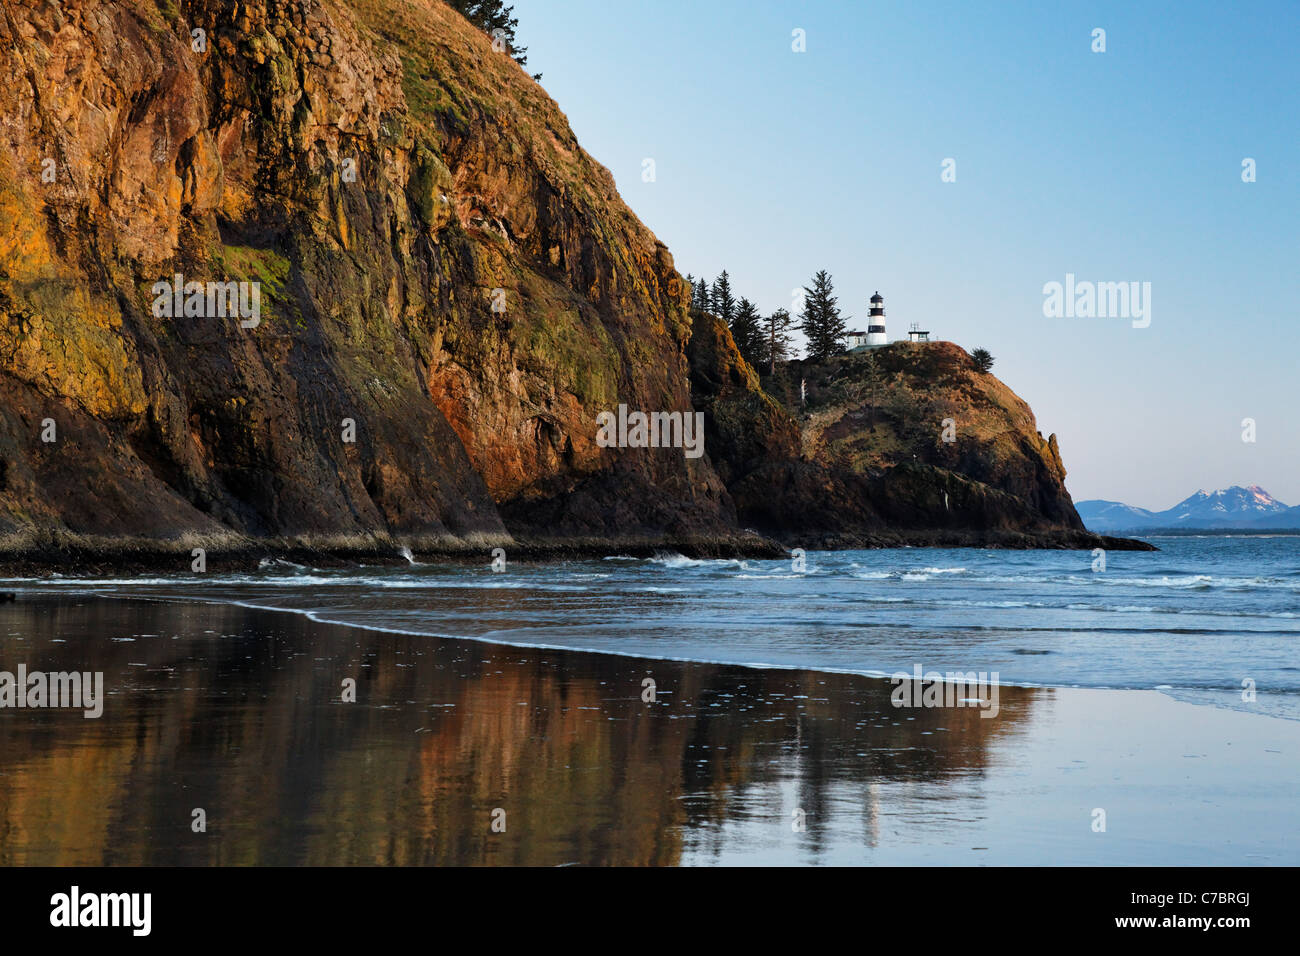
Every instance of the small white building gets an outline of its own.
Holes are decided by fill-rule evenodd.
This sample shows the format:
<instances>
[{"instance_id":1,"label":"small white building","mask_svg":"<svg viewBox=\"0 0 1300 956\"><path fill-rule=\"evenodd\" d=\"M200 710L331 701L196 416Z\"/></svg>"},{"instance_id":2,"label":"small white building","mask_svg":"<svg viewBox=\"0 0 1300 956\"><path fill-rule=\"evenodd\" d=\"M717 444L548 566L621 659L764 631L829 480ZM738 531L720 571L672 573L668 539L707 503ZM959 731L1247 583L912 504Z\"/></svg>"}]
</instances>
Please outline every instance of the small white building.
<instances>
[{"instance_id":1,"label":"small white building","mask_svg":"<svg viewBox=\"0 0 1300 956\"><path fill-rule=\"evenodd\" d=\"M926 330L921 330L918 323L912 323L908 333L909 341L914 343L929 342L930 331Z\"/></svg>"},{"instance_id":2,"label":"small white building","mask_svg":"<svg viewBox=\"0 0 1300 956\"><path fill-rule=\"evenodd\" d=\"M847 332L846 339L846 346L848 350L853 350L867 345L867 333L860 330Z\"/></svg>"}]
</instances>

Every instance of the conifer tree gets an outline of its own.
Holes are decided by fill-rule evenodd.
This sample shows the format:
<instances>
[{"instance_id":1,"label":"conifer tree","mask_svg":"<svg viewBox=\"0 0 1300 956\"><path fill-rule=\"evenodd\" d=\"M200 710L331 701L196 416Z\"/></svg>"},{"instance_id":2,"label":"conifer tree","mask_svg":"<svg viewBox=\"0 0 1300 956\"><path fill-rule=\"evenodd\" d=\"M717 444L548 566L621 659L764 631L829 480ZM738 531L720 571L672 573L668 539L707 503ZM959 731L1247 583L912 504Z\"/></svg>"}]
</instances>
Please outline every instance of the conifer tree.
<instances>
[{"instance_id":1,"label":"conifer tree","mask_svg":"<svg viewBox=\"0 0 1300 956\"><path fill-rule=\"evenodd\" d=\"M827 270L819 270L814 277L813 286L803 288L806 294L800 327L808 343L808 356L815 360L822 360L841 353L845 350L844 341L846 335L845 318L837 304L837 298L833 293L833 282Z\"/></svg>"},{"instance_id":2,"label":"conifer tree","mask_svg":"<svg viewBox=\"0 0 1300 956\"><path fill-rule=\"evenodd\" d=\"M734 320L736 305L732 292L728 272L724 269L720 276L713 283L710 298L711 312L726 322L729 328Z\"/></svg>"},{"instance_id":3,"label":"conifer tree","mask_svg":"<svg viewBox=\"0 0 1300 956\"><path fill-rule=\"evenodd\" d=\"M501 37L513 59L523 68L527 65L527 48L516 43L516 30L518 19L512 16L514 6L506 6L503 0L445 0L449 5L463 16L472 24L481 29L491 38ZM533 74L534 80L540 80L542 74Z\"/></svg>"},{"instance_id":4,"label":"conifer tree","mask_svg":"<svg viewBox=\"0 0 1300 956\"><path fill-rule=\"evenodd\" d=\"M693 299L693 307L699 311L704 312L709 312L711 308L709 286L705 279L702 276L695 285Z\"/></svg>"},{"instance_id":5,"label":"conifer tree","mask_svg":"<svg viewBox=\"0 0 1300 956\"><path fill-rule=\"evenodd\" d=\"M763 352L762 341L761 318L755 306L747 298L741 297L730 325L733 339L743 358L752 366L756 368L761 364Z\"/></svg>"},{"instance_id":6,"label":"conifer tree","mask_svg":"<svg viewBox=\"0 0 1300 956\"><path fill-rule=\"evenodd\" d=\"M790 336L787 332L793 321L787 309L779 308L763 320L761 333L762 345L761 361L769 366L769 374L774 374L777 361L789 360L791 348Z\"/></svg>"}]
</instances>

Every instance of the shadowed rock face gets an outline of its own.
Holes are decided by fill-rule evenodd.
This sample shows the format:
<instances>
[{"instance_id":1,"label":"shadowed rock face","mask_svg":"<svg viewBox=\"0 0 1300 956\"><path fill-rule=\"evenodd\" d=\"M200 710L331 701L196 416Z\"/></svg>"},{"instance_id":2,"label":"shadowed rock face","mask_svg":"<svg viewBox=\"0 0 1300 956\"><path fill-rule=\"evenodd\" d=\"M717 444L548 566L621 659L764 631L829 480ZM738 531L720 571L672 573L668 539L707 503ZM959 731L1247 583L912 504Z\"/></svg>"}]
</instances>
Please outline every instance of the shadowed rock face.
<instances>
[{"instance_id":1,"label":"shadowed rock face","mask_svg":"<svg viewBox=\"0 0 1300 956\"><path fill-rule=\"evenodd\" d=\"M800 447L799 428L787 411L761 389L759 376L742 358L724 321L705 313L696 313L690 349L692 394L697 407L706 413L706 443L718 472L729 485L734 485L767 463L789 460L798 456Z\"/></svg>"},{"instance_id":2,"label":"shadowed rock face","mask_svg":"<svg viewBox=\"0 0 1300 956\"><path fill-rule=\"evenodd\" d=\"M0 64L11 78L0 98L0 531L171 538L191 532L273 537L383 533L467 540L506 533L581 538L732 534L739 520L793 538L811 531L887 527L1078 528L1054 442L1035 437L1028 409L1004 387L996 399L1013 410L1004 436L949 448L918 445L916 472L905 455L878 461L852 407L805 422L765 393L718 322L688 315L688 292L667 251L620 200L610 174L582 150L555 102L505 53L438 0L80 0L8 0L0 11ZM622 403L637 411L706 412L706 457L688 460L679 449L600 448L596 416ZM233 315L158 315L155 282L256 283L261 309L252 328ZM905 373L958 400L971 382L954 358Z\"/></svg>"}]
</instances>

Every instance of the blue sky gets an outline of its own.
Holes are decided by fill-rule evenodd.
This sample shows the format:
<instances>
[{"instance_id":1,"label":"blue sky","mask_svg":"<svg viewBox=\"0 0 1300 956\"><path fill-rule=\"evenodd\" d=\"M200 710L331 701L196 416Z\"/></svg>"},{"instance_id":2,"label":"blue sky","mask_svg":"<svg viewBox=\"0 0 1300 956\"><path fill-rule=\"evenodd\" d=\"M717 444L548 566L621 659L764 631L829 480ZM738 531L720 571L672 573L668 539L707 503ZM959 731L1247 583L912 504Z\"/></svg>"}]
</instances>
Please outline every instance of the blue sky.
<instances>
[{"instance_id":1,"label":"blue sky","mask_svg":"<svg viewBox=\"0 0 1300 956\"><path fill-rule=\"evenodd\" d=\"M1162 510L1199 488L1258 483L1289 504L1300 504L1300 49L1300 3L946 3L515 0L520 40L587 151L611 170L627 203L671 250L680 271L711 277L726 267L737 290L769 313L821 267L830 270L852 326L864 325L868 298L877 288L885 298L891 338L903 337L912 321L969 349L983 345L998 358L994 372L1032 405L1043 433L1057 432L1075 500L1102 497ZM1151 325L1138 330L1123 318L1046 318L1042 286L1069 273L1081 280L1151 282ZM1242 442L1242 419L1256 421L1256 442ZM1242 182L1242 160L1255 159L1256 182ZM806 53L791 51L794 29L806 31ZM955 159L956 182L941 182L941 164ZM1105 29L1106 52L1092 52L1094 28ZM655 160L655 181L641 178L645 158Z\"/></svg>"}]
</instances>

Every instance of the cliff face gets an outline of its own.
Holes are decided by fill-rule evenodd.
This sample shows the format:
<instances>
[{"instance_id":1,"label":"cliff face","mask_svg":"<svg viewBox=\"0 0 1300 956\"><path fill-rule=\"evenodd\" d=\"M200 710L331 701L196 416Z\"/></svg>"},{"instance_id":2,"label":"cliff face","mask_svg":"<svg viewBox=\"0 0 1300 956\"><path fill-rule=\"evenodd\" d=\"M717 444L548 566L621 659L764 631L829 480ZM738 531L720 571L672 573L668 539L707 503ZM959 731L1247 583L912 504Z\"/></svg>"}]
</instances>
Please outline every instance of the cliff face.
<instances>
[{"instance_id":1,"label":"cliff face","mask_svg":"<svg viewBox=\"0 0 1300 956\"><path fill-rule=\"evenodd\" d=\"M757 377L735 356L729 335L722 341L711 316L697 316L693 350L709 358L707 376L693 363L697 403L709 410L715 423L710 448L744 524L794 545L843 546L912 543L1017 545L1037 536L1039 544L1097 546L1080 521L1064 485L1065 472L1054 435L1044 439L1027 404L991 374L978 372L970 355L953 343L897 344L820 363L792 362L767 387L784 400L780 405L758 389Z\"/></svg>"},{"instance_id":2,"label":"cliff face","mask_svg":"<svg viewBox=\"0 0 1300 956\"><path fill-rule=\"evenodd\" d=\"M819 461L865 474L910 462L954 472L1016 498L1044 526L1084 528L1063 483L1066 474L1054 434L1044 440L1029 406L992 374L979 372L967 351L950 342L918 344L899 342L865 356L851 355L830 369L806 369L812 373L812 405L806 441Z\"/></svg>"},{"instance_id":3,"label":"cliff face","mask_svg":"<svg viewBox=\"0 0 1300 956\"><path fill-rule=\"evenodd\" d=\"M0 94L0 312L0 459L0 527L50 526L88 533L157 534L226 528L257 536L369 530L454 535L504 531L498 505L525 527L539 514L552 532L632 533L638 526L723 528L732 524L725 492L706 460L689 461L679 451L597 448L595 415L621 402L641 409L688 410L685 292L667 251L620 201L609 173L583 152L555 104L504 52L436 0L128 2L7 0L0 26L0 62L13 81ZM187 282L260 282L261 322L247 329L233 318L155 316L153 284L177 274ZM633 512L563 507L587 483L640 502ZM55 423L55 441L41 441L45 420Z\"/></svg>"},{"instance_id":4,"label":"cliff face","mask_svg":"<svg viewBox=\"0 0 1300 956\"><path fill-rule=\"evenodd\" d=\"M687 313L688 291L666 250L622 202L609 173L582 150L557 105L511 58L438 0L6 0L0 10L0 64L11 79L0 94L0 536L66 534L175 538L187 534L316 539L384 535L428 542L479 541L508 534L594 538L731 536L743 522L786 534L850 526L930 526L937 520L1025 528L1076 528L1054 446L1032 437L1032 417L1004 388L995 398L1014 420L1000 437L924 451L918 462L974 482L937 512L936 480L879 481L914 466L864 440L851 405L803 424L764 391L718 323ZM633 410L706 413L706 456L691 459L678 448L612 448L599 445L597 416L622 404ZM226 283L245 313L214 312ZM970 385L954 364L942 390Z\"/></svg>"},{"instance_id":5,"label":"cliff face","mask_svg":"<svg viewBox=\"0 0 1300 956\"><path fill-rule=\"evenodd\" d=\"M705 413L707 446L716 469L728 486L735 486L770 462L797 458L800 453L800 429L788 412L761 388L759 376L742 358L724 321L710 315L697 312L694 317L693 332L689 347L692 394L696 407Z\"/></svg>"}]
</instances>

